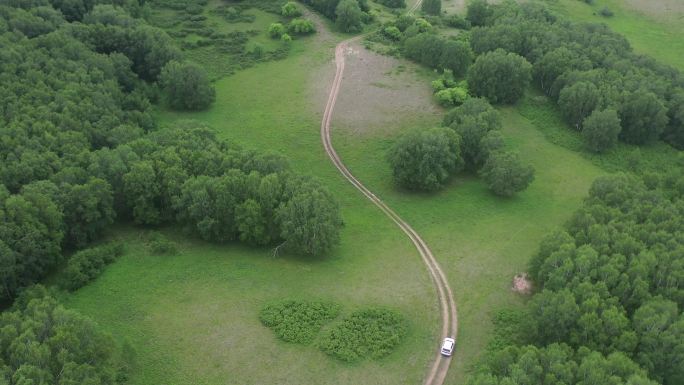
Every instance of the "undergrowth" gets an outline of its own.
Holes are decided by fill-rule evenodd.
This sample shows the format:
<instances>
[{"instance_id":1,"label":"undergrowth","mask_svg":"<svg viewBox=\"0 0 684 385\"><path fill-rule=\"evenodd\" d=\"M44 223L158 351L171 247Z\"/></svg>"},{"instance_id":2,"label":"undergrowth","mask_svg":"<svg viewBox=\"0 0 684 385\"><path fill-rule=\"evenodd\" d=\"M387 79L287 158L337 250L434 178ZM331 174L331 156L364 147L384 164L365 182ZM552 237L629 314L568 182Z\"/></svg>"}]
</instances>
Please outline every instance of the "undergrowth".
<instances>
[{"instance_id":1,"label":"undergrowth","mask_svg":"<svg viewBox=\"0 0 684 385\"><path fill-rule=\"evenodd\" d=\"M407 322L402 316L391 310L379 308L371 308L354 312L324 334L319 344L320 348L326 353L342 361L353 362L368 358L375 359L381 358L391 353L400 343L407 332Z\"/></svg>"},{"instance_id":2,"label":"undergrowth","mask_svg":"<svg viewBox=\"0 0 684 385\"><path fill-rule=\"evenodd\" d=\"M334 303L315 301L286 300L266 305L262 310L259 316L262 323L273 330L278 337L287 342L303 344L308 344L312 342L320 330L323 325L331 321L337 317L340 310L340 306Z\"/></svg>"}]
</instances>

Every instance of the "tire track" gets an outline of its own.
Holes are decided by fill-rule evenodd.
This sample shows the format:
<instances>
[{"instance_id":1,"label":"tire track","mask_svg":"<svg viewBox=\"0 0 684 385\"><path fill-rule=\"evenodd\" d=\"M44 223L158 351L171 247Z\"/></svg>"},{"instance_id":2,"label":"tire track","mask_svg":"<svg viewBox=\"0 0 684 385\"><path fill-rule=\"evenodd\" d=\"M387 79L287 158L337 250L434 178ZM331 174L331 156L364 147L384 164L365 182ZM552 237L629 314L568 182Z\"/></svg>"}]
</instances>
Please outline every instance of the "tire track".
<instances>
[{"instance_id":1,"label":"tire track","mask_svg":"<svg viewBox=\"0 0 684 385\"><path fill-rule=\"evenodd\" d=\"M436 288L441 311L442 325L439 341L435 341L435 349L439 346L444 337L451 337L456 338L458 325L457 320L457 311L452 292L445 275L428 246L415 230L379 198L377 197L356 178L344 164L332 145L330 125L335 105L341 84L345 65L345 54L351 42L358 40L361 36L340 42L335 49L335 55L336 71L333 83L325 109L321 125L321 139L326 152L335 166L348 181L368 199L372 202L402 230L410 239L419 253L427 269ZM438 350L423 383L427 385L442 385L448 371L451 357L442 357ZM409 11L409 14L419 7L422 1L418 0Z\"/></svg>"}]
</instances>

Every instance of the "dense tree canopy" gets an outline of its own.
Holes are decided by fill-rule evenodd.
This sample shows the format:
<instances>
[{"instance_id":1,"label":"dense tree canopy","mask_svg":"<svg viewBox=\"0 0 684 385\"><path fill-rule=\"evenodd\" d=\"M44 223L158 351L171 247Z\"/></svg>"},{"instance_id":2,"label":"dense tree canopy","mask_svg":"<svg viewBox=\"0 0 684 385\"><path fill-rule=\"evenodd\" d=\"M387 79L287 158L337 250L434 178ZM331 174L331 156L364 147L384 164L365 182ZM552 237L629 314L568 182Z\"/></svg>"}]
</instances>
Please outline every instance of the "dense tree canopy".
<instances>
[{"instance_id":1,"label":"dense tree canopy","mask_svg":"<svg viewBox=\"0 0 684 385\"><path fill-rule=\"evenodd\" d=\"M210 83L205 72L201 67L188 63L180 63L176 61L171 61L163 67L160 77L160 84L165 94L167 101L172 108L182 110L200 110L205 109L215 100L215 91L213 87Z\"/></svg>"},{"instance_id":2,"label":"dense tree canopy","mask_svg":"<svg viewBox=\"0 0 684 385\"><path fill-rule=\"evenodd\" d=\"M499 114L485 99L477 98L470 98L460 106L449 111L445 116L443 120L443 124L455 130L461 138L460 143L461 153L467 170L474 171L478 170L484 163L487 157L484 152L488 151L482 145L483 138L490 132L501 128L501 119Z\"/></svg>"},{"instance_id":3,"label":"dense tree canopy","mask_svg":"<svg viewBox=\"0 0 684 385\"><path fill-rule=\"evenodd\" d=\"M13 308L0 314L0 328L4 331L0 336L0 341L3 347L0 351L0 361L2 365L2 381L9 384L118 384L123 377L121 372L122 364L121 354L112 337L100 331L93 321L71 310L67 310L51 297L43 287L37 286L25 291L18 299Z\"/></svg>"},{"instance_id":4,"label":"dense tree canopy","mask_svg":"<svg viewBox=\"0 0 684 385\"><path fill-rule=\"evenodd\" d=\"M522 57L514 53L508 53L503 50L499 49L495 51L486 53L478 57L468 73L468 84L470 89L474 95L487 98L491 103L514 103L522 97L531 79L531 65Z\"/></svg>"},{"instance_id":5,"label":"dense tree canopy","mask_svg":"<svg viewBox=\"0 0 684 385\"><path fill-rule=\"evenodd\" d=\"M660 64L651 58L634 53L625 37L613 32L605 25L582 23L572 23L549 11L544 5L537 2L488 4L484 1L473 1L468 8L468 18L475 27L471 32L470 43L475 53L481 55L501 49L520 55L533 64L533 73L535 81L547 95L559 103L559 107L572 126L580 130L584 120L595 109L603 110L608 109L617 110L620 120L620 140L634 144L644 144L660 138L679 148L684 147L684 123L681 119L684 101L684 76L676 69Z\"/></svg>"},{"instance_id":6,"label":"dense tree canopy","mask_svg":"<svg viewBox=\"0 0 684 385\"><path fill-rule=\"evenodd\" d=\"M591 151L599 153L603 152L611 148L617 144L619 134L621 129L620 120L616 111L608 109L601 111L595 110L590 116L584 120L582 133L587 146Z\"/></svg>"}]
</instances>

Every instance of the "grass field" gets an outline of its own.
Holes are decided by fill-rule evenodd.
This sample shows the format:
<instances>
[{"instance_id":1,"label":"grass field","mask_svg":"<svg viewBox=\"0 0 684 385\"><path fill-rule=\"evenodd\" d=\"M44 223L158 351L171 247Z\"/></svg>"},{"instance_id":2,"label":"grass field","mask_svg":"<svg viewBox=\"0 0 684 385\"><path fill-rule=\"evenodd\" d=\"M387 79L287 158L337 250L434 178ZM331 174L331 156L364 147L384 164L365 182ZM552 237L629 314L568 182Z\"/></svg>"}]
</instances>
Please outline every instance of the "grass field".
<instances>
[{"instance_id":1,"label":"grass field","mask_svg":"<svg viewBox=\"0 0 684 385\"><path fill-rule=\"evenodd\" d=\"M131 384L419 384L434 352L439 323L435 294L426 272L411 244L398 229L338 175L322 149L319 134L320 119L334 69L332 58L334 43L342 37L328 33L295 41L288 59L261 64L217 81L217 101L209 111L189 114L159 111L162 123L189 117L209 123L224 137L251 148L276 150L286 155L296 170L319 177L339 199L345 224L341 245L327 258L313 259L288 254L274 259L270 250L231 245L213 245L180 235L172 228L163 230L179 242L180 252L175 256L152 256L145 249L139 228L119 228L113 235L126 239L129 252L109 268L98 280L64 299L66 305L94 318L106 329L132 345L137 353L137 366L131 375ZM388 203L423 236L446 271L459 307L460 335L447 384L462 384L471 365L475 363L492 333L491 315L498 310L522 305L524 299L510 290L512 276L523 270L545 233L562 224L578 206L592 180L632 150L625 146L603 160L582 154L576 136L561 122L554 110L531 95L516 107L503 108L504 134L508 145L536 168L536 179L529 189L510 200L493 197L479 179L470 175L457 178L446 190L433 194L413 194L395 188L384 156L396 135L410 128L408 122L376 123L361 130L333 121L333 140L340 155L357 177ZM313 346L304 347L281 342L258 321L258 312L265 302L280 298L332 300L344 305L344 314L364 305L382 305L396 309L409 319L409 336L396 352L381 361L349 365L332 360ZM432 126L438 122L438 115L430 113L418 125ZM356 94L342 87L340 105ZM390 84L388 71L372 83ZM659 148L643 150L649 159L661 152ZM337 117L355 111L336 110Z\"/></svg>"}]
</instances>

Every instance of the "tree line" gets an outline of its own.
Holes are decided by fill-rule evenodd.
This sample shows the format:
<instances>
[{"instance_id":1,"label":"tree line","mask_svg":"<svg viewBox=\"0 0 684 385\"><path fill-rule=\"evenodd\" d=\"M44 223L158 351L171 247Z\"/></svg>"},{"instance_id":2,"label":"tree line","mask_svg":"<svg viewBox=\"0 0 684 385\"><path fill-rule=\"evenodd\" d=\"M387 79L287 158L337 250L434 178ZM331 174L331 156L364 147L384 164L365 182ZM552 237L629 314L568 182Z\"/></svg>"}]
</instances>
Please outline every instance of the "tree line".
<instances>
[{"instance_id":1,"label":"tree line","mask_svg":"<svg viewBox=\"0 0 684 385\"><path fill-rule=\"evenodd\" d=\"M337 242L341 223L338 207L331 195L319 183L292 172L283 157L245 150L238 146L218 140L210 130L195 122L181 122L169 128L158 128L150 112L152 103L162 99L180 109L205 107L213 98L213 90L199 68L186 63L170 38L131 13L138 1L126 2L126 7L109 4L86 4L83 12L72 13L68 17L46 0L27 1L17 0L0 7L0 69L0 108L0 279L3 285L0 298L13 298L19 289L38 281L63 260L62 253L80 249L98 239L116 218L144 225L179 223L210 241L236 240L258 245L283 244L296 252L321 255Z\"/></svg>"},{"instance_id":2,"label":"tree line","mask_svg":"<svg viewBox=\"0 0 684 385\"><path fill-rule=\"evenodd\" d=\"M395 46L408 58L439 71L450 70L455 76L467 78L467 89L472 96L487 98L493 104L512 104L521 99L531 82L557 104L561 113L570 126L581 132L590 151L605 152L621 141L637 145L663 140L679 149L684 149L684 76L674 68L661 64L647 56L635 54L625 38L600 24L572 23L548 10L543 4L506 1L496 4L478 0L469 4L465 18L455 15L427 20L404 15L386 23L369 39ZM455 37L441 37L433 24L452 25L465 30Z\"/></svg>"},{"instance_id":3,"label":"tree line","mask_svg":"<svg viewBox=\"0 0 684 385\"><path fill-rule=\"evenodd\" d=\"M543 383L548 384L680 384L684 379L684 174L683 168L663 174L649 174L642 177L619 175L599 178L594 182L584 203L563 229L550 234L542 241L538 252L530 261L530 274L538 288L528 305L510 340L492 352L471 384Z\"/></svg>"},{"instance_id":4,"label":"tree line","mask_svg":"<svg viewBox=\"0 0 684 385\"><path fill-rule=\"evenodd\" d=\"M554 14L542 5L532 3L519 5L508 1L497 5L478 0L469 5L467 18L474 27L470 32L470 44L475 54L484 55L501 50L519 55L532 65L532 79L545 94L557 103L561 112L570 125L581 131L589 131L584 134L591 149L600 152L610 148L617 140L639 145L661 139L680 149L684 148L684 76L676 69L659 63L650 57L634 53L627 40L604 25L594 24L572 23Z\"/></svg>"}]
</instances>

